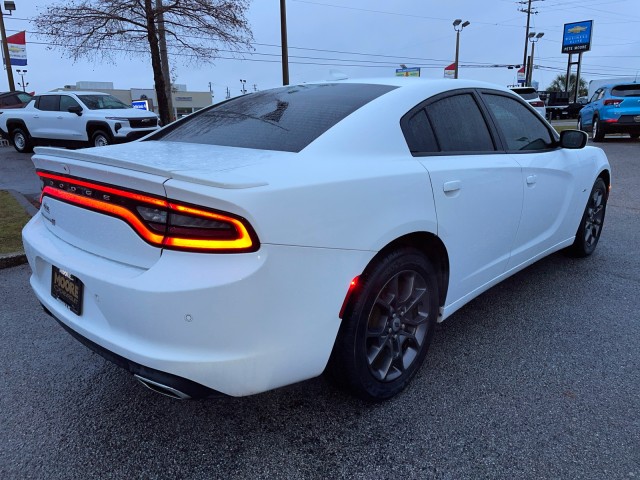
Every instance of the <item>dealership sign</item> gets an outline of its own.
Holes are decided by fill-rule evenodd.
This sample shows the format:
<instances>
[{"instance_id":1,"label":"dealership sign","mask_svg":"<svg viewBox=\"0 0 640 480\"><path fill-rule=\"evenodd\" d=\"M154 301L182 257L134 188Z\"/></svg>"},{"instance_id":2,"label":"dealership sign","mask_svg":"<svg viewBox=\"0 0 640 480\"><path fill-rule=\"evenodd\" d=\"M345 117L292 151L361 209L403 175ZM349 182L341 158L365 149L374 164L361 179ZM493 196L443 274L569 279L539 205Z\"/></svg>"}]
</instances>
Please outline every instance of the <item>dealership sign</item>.
<instances>
[{"instance_id":1,"label":"dealership sign","mask_svg":"<svg viewBox=\"0 0 640 480\"><path fill-rule=\"evenodd\" d=\"M591 44L593 25L593 20L588 21L577 22L564 25L562 47L562 53L579 53L591 50Z\"/></svg>"},{"instance_id":2,"label":"dealership sign","mask_svg":"<svg viewBox=\"0 0 640 480\"><path fill-rule=\"evenodd\" d=\"M137 109L146 110L151 110L150 108L149 101L145 99L140 99L142 100L136 100L132 101L132 107Z\"/></svg>"},{"instance_id":3,"label":"dealership sign","mask_svg":"<svg viewBox=\"0 0 640 480\"><path fill-rule=\"evenodd\" d=\"M420 77L420 67L410 67L408 68L404 68L396 69L396 76L415 77Z\"/></svg>"}]
</instances>

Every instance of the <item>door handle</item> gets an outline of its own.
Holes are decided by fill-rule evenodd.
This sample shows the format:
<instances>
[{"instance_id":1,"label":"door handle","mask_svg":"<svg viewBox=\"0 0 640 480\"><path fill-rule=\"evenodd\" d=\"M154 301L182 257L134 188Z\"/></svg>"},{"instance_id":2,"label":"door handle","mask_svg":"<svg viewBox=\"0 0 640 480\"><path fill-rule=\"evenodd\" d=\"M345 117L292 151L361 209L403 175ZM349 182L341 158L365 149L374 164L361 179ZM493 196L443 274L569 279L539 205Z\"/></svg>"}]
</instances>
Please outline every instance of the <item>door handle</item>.
<instances>
[{"instance_id":1,"label":"door handle","mask_svg":"<svg viewBox=\"0 0 640 480\"><path fill-rule=\"evenodd\" d=\"M452 192L460 190L461 186L461 181L457 180L453 181L451 181L443 183L443 191L446 192Z\"/></svg>"},{"instance_id":2,"label":"door handle","mask_svg":"<svg viewBox=\"0 0 640 480\"><path fill-rule=\"evenodd\" d=\"M63 119L63 116L58 116L55 118L62 119Z\"/></svg>"},{"instance_id":3,"label":"door handle","mask_svg":"<svg viewBox=\"0 0 640 480\"><path fill-rule=\"evenodd\" d=\"M33 118L39 118L39 115L34 115Z\"/></svg>"},{"instance_id":4,"label":"door handle","mask_svg":"<svg viewBox=\"0 0 640 480\"><path fill-rule=\"evenodd\" d=\"M532 185L536 183L537 181L537 176L535 175L530 175L526 177L526 182L528 185Z\"/></svg>"}]
</instances>

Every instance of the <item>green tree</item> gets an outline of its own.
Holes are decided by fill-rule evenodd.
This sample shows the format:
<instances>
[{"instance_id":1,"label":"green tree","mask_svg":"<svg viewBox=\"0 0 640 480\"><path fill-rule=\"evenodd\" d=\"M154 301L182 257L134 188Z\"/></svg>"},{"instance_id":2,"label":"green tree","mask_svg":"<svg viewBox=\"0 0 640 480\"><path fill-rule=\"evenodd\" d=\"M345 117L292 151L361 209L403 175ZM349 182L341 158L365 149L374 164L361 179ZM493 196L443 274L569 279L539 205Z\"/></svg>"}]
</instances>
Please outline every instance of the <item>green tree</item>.
<instances>
[{"instance_id":1,"label":"green tree","mask_svg":"<svg viewBox=\"0 0 640 480\"><path fill-rule=\"evenodd\" d=\"M67 51L74 61L84 57L94 61L111 60L118 55L140 55L150 57L154 78L154 87L157 95L159 115L163 124L169 123L171 119L167 89L170 69L162 54L165 46L174 58L178 56L188 62L214 61L218 53L218 44L237 52L242 48L251 48L252 35L245 14L251 0L163 0L127 0L74 0L48 5L34 20L40 35L51 40L51 48L61 48Z\"/></svg>"},{"instance_id":2,"label":"green tree","mask_svg":"<svg viewBox=\"0 0 640 480\"><path fill-rule=\"evenodd\" d=\"M565 92L566 80L566 74L559 74L550 84L546 91L551 92L555 91L558 92ZM588 87L586 81L581 77L579 81L578 96L586 96L588 93ZM576 74L570 74L569 79L569 90L570 96L574 94L575 90L576 78Z\"/></svg>"}]
</instances>

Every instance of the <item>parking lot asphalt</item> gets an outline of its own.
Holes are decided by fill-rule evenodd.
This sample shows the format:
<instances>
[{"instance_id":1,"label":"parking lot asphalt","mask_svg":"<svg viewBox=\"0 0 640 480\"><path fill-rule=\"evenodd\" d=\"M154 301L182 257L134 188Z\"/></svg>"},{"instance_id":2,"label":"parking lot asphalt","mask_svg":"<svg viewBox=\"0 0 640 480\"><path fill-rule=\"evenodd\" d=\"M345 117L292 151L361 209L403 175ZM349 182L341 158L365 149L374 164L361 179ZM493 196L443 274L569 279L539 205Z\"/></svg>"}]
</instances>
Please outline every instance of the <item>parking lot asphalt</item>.
<instances>
[{"instance_id":1,"label":"parking lot asphalt","mask_svg":"<svg viewBox=\"0 0 640 480\"><path fill-rule=\"evenodd\" d=\"M0 270L0 479L81 479L178 478L191 479L278 478L593 479L640 479L640 199L640 143L617 137L602 144L614 169L613 186L601 241L593 257L573 260L560 253L551 255L486 292L439 325L427 361L407 390L391 401L376 405L362 403L337 390L322 377L252 397L180 402L154 394L136 383L132 377L79 344L43 313L28 286L29 269L27 265Z\"/></svg>"}]
</instances>

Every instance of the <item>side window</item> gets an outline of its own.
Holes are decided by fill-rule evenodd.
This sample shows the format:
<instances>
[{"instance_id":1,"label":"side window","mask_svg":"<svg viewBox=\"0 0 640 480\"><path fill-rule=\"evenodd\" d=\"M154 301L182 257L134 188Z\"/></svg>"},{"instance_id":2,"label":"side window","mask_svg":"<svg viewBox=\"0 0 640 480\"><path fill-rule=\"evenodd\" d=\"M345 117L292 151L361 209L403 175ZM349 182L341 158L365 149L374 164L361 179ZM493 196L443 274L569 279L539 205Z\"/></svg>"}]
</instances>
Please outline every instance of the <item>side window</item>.
<instances>
[{"instance_id":1,"label":"side window","mask_svg":"<svg viewBox=\"0 0 640 480\"><path fill-rule=\"evenodd\" d=\"M492 152L496 150L484 118L472 94L464 93L443 98L427 105L425 109L441 151L446 152Z\"/></svg>"},{"instance_id":2,"label":"side window","mask_svg":"<svg viewBox=\"0 0 640 480\"><path fill-rule=\"evenodd\" d=\"M78 102L73 98L67 95L61 95L60 98L60 103L59 107L60 111L68 112L68 108L71 107L76 106L80 106Z\"/></svg>"},{"instance_id":3,"label":"side window","mask_svg":"<svg viewBox=\"0 0 640 480\"><path fill-rule=\"evenodd\" d=\"M424 109L421 109L416 113L406 122L404 130L405 138L412 153L420 153L435 152L440 151L431 126Z\"/></svg>"},{"instance_id":4,"label":"side window","mask_svg":"<svg viewBox=\"0 0 640 480\"><path fill-rule=\"evenodd\" d=\"M21 103L17 101L18 99L14 96L16 95L9 95L0 99L0 106L3 106L2 107L15 105Z\"/></svg>"},{"instance_id":5,"label":"side window","mask_svg":"<svg viewBox=\"0 0 640 480\"><path fill-rule=\"evenodd\" d=\"M59 102L60 96L58 95L46 95L40 97L37 105L37 109L45 111L58 111Z\"/></svg>"},{"instance_id":6,"label":"side window","mask_svg":"<svg viewBox=\"0 0 640 480\"><path fill-rule=\"evenodd\" d=\"M506 96L493 94L483 94L483 98L496 120L498 126L505 138L507 150L542 150L555 147L556 142L551 133L540 118L517 100Z\"/></svg>"},{"instance_id":7,"label":"side window","mask_svg":"<svg viewBox=\"0 0 640 480\"><path fill-rule=\"evenodd\" d=\"M24 103L28 103L31 100L32 96L25 93L18 93L17 95L19 98L20 102Z\"/></svg>"}]
</instances>

